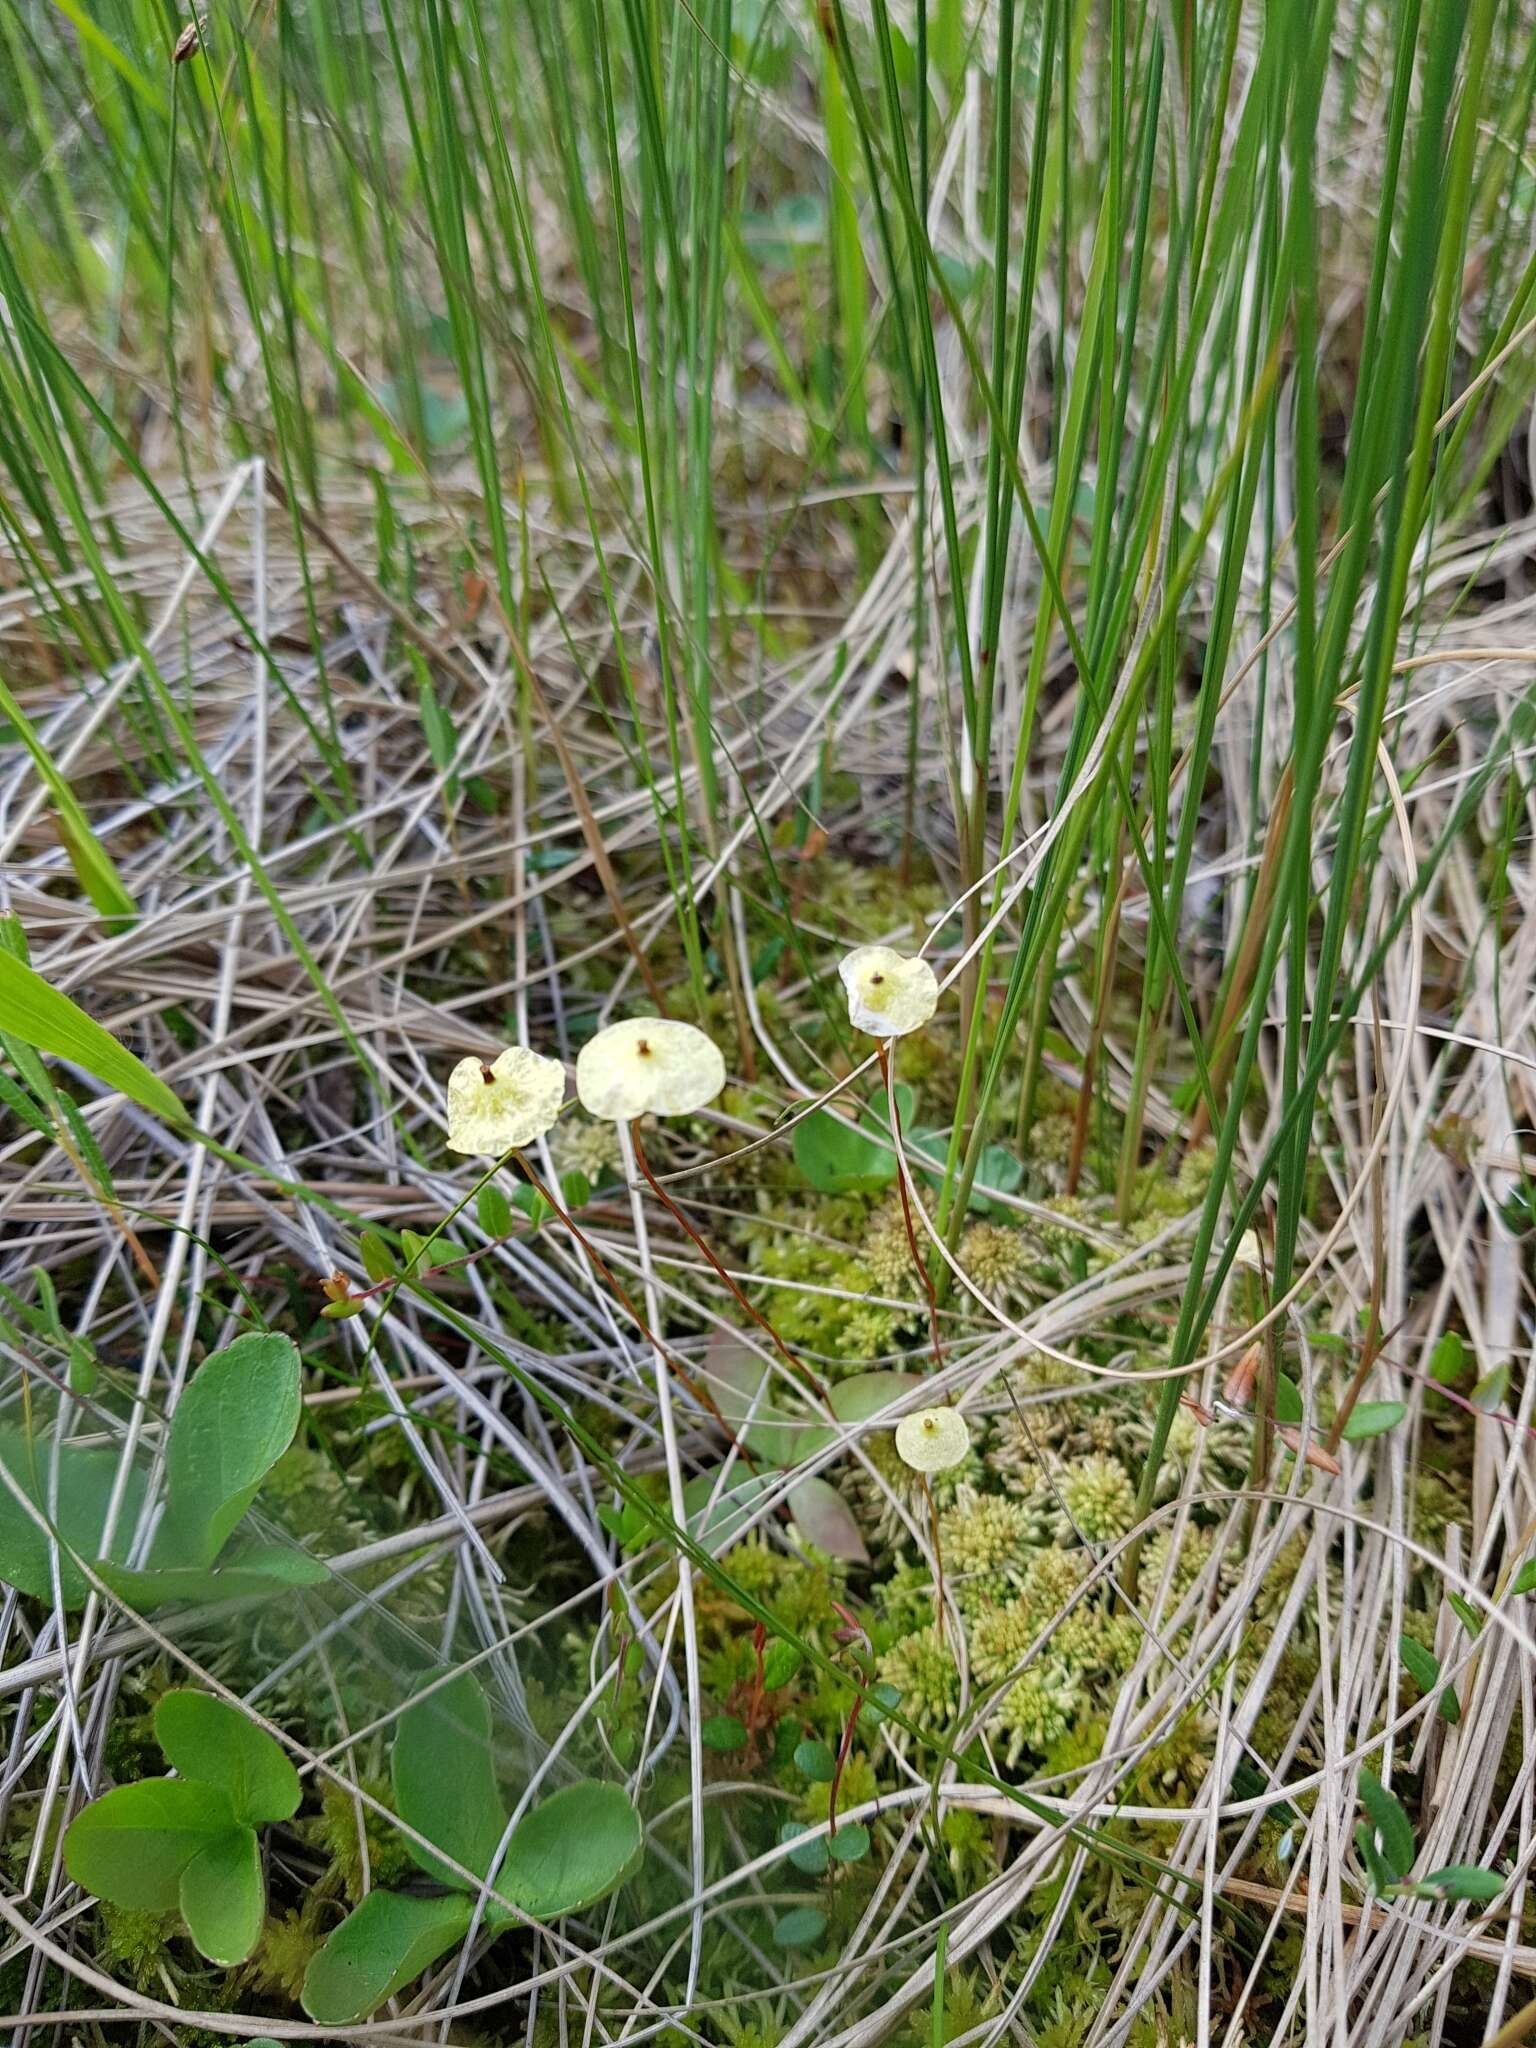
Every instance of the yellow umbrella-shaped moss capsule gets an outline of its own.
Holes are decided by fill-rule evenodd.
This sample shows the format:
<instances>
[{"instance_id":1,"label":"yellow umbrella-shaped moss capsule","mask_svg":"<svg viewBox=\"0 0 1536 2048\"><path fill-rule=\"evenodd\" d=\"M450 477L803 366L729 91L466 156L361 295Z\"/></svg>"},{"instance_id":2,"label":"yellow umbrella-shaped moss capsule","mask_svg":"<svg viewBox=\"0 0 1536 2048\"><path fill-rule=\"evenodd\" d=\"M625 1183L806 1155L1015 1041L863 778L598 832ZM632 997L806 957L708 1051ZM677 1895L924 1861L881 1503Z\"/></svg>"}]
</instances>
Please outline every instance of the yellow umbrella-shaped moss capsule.
<instances>
[{"instance_id":1,"label":"yellow umbrella-shaped moss capsule","mask_svg":"<svg viewBox=\"0 0 1536 2048\"><path fill-rule=\"evenodd\" d=\"M943 1407L920 1410L901 1419L895 1431L897 1453L908 1467L924 1475L948 1470L960 1464L966 1457L970 1444L969 1430L962 1416L954 1408Z\"/></svg>"},{"instance_id":2,"label":"yellow umbrella-shaped moss capsule","mask_svg":"<svg viewBox=\"0 0 1536 2048\"><path fill-rule=\"evenodd\" d=\"M524 1046L506 1048L492 1063L468 1056L454 1067L447 1082L447 1148L460 1153L496 1156L527 1145L550 1129L558 1117L565 1093L565 1071L561 1062L534 1053Z\"/></svg>"},{"instance_id":3,"label":"yellow umbrella-shaped moss capsule","mask_svg":"<svg viewBox=\"0 0 1536 2048\"><path fill-rule=\"evenodd\" d=\"M937 1006L939 992L934 970L924 958L902 955L884 945L859 947L843 957L838 969L847 994L850 1022L856 1030L881 1039L907 1035L929 1022Z\"/></svg>"},{"instance_id":4,"label":"yellow umbrella-shaped moss capsule","mask_svg":"<svg viewBox=\"0 0 1536 2048\"><path fill-rule=\"evenodd\" d=\"M578 1098L588 1113L602 1120L627 1124L647 1114L669 1116L690 1114L712 1102L725 1086L725 1064L720 1050L703 1031L683 1021L653 1018L628 1018L600 1030L578 1053L576 1076Z\"/></svg>"}]
</instances>

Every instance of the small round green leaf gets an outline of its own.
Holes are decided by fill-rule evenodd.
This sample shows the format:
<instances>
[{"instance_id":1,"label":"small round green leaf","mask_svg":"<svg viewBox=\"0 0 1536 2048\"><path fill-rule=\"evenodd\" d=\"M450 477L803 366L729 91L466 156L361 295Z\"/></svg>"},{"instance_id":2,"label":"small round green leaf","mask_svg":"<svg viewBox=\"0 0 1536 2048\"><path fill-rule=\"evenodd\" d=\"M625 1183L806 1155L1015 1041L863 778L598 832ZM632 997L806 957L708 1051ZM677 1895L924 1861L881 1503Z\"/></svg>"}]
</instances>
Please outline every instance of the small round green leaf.
<instances>
[{"instance_id":1,"label":"small round green leaf","mask_svg":"<svg viewBox=\"0 0 1536 2048\"><path fill-rule=\"evenodd\" d=\"M258 1943L264 1922L266 1901L257 1837L251 1828L243 1826L217 1838L195 1856L182 1873L179 1890L180 1911L196 1948L209 1960L226 1967L246 1961Z\"/></svg>"},{"instance_id":2,"label":"small round green leaf","mask_svg":"<svg viewBox=\"0 0 1536 2048\"><path fill-rule=\"evenodd\" d=\"M794 1753L795 1764L812 1782L831 1783L836 1773L836 1757L827 1742L815 1739L800 1742Z\"/></svg>"},{"instance_id":3,"label":"small round green leaf","mask_svg":"<svg viewBox=\"0 0 1536 2048\"><path fill-rule=\"evenodd\" d=\"M721 1714L705 1719L700 1728L700 1738L705 1747L717 1752L726 1753L738 1751L746 1747L748 1740L748 1731L744 1723L735 1715Z\"/></svg>"},{"instance_id":4,"label":"small round green leaf","mask_svg":"<svg viewBox=\"0 0 1536 2048\"><path fill-rule=\"evenodd\" d=\"M155 1736L168 1761L182 1777L222 1788L228 1795L237 1819L250 1824L289 1819L299 1806L301 1791L298 1774L278 1743L243 1710L212 1695L189 1690L173 1690L162 1697L155 1711Z\"/></svg>"},{"instance_id":5,"label":"small round green leaf","mask_svg":"<svg viewBox=\"0 0 1536 2048\"><path fill-rule=\"evenodd\" d=\"M809 1906L795 1909L781 1917L774 1926L772 1938L776 1946L785 1949L803 1948L814 1944L825 1933L828 1923L826 1914L818 1908Z\"/></svg>"},{"instance_id":6,"label":"small round green leaf","mask_svg":"<svg viewBox=\"0 0 1536 2048\"><path fill-rule=\"evenodd\" d=\"M820 1876L826 1870L829 1858L827 1839L823 1833L802 1841L798 1839L809 1834L808 1824L788 1820L780 1826L780 1844L794 1844L789 1851L788 1861L797 1869L810 1876Z\"/></svg>"},{"instance_id":7,"label":"small round green leaf","mask_svg":"<svg viewBox=\"0 0 1536 2048\"><path fill-rule=\"evenodd\" d=\"M632 1872L644 1851L641 1815L621 1786L597 1781L583 1781L560 1789L517 1823L495 1883L497 1891L531 1917L545 1920L582 1909L602 1899Z\"/></svg>"},{"instance_id":8,"label":"small round green leaf","mask_svg":"<svg viewBox=\"0 0 1536 2048\"><path fill-rule=\"evenodd\" d=\"M868 1853L870 1846L870 1836L867 1827L859 1823L848 1823L837 1829L828 1842L828 1852L832 1860L842 1863L850 1863L860 1860Z\"/></svg>"},{"instance_id":9,"label":"small round green leaf","mask_svg":"<svg viewBox=\"0 0 1536 2048\"><path fill-rule=\"evenodd\" d=\"M122 1907L163 1912L179 1908L181 1874L192 1860L218 1838L228 1835L238 1825L227 1794L215 1787L183 1779L150 1778L116 1788L83 1809L64 1835L64 1862L71 1878L95 1896Z\"/></svg>"}]
</instances>

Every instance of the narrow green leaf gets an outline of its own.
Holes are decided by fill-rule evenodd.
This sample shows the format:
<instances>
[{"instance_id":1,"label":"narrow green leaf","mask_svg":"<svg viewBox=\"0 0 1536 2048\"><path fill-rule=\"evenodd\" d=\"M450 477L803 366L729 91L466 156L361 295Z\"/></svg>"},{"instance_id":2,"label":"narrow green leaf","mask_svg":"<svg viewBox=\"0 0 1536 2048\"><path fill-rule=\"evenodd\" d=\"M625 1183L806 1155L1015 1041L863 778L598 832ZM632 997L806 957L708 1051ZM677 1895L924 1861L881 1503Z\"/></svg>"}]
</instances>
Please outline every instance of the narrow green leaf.
<instances>
[{"instance_id":1,"label":"narrow green leaf","mask_svg":"<svg viewBox=\"0 0 1536 2048\"><path fill-rule=\"evenodd\" d=\"M300 1804L301 1788L296 1770L278 1743L244 1711L210 1694L178 1689L163 1695L154 1712L155 1736L168 1761L181 1777L220 1787L228 1796L237 1819L248 1824L289 1819Z\"/></svg>"},{"instance_id":2,"label":"narrow green leaf","mask_svg":"<svg viewBox=\"0 0 1536 2048\"><path fill-rule=\"evenodd\" d=\"M748 1741L748 1729L736 1715L720 1714L705 1718L700 1725L700 1740L705 1747L720 1753L731 1753L744 1749Z\"/></svg>"},{"instance_id":3,"label":"narrow green leaf","mask_svg":"<svg viewBox=\"0 0 1536 2048\"><path fill-rule=\"evenodd\" d=\"M1416 1843L1412 1824L1405 1810L1394 1794L1385 1788L1370 1768L1362 1766L1358 1774L1359 1795L1373 1832L1373 1843L1382 1865L1394 1883L1401 1881L1410 1869L1416 1853Z\"/></svg>"},{"instance_id":4,"label":"narrow green leaf","mask_svg":"<svg viewBox=\"0 0 1536 2048\"><path fill-rule=\"evenodd\" d=\"M241 1826L213 1840L188 1863L181 1876L179 1890L180 1909L195 1946L207 1959L228 1968L248 1959L262 1934L266 1903L257 1836L249 1826Z\"/></svg>"},{"instance_id":5,"label":"narrow green leaf","mask_svg":"<svg viewBox=\"0 0 1536 2048\"><path fill-rule=\"evenodd\" d=\"M1421 1881L1423 1886L1437 1891L1442 1897L1455 1900L1488 1901L1500 1896L1506 1887L1507 1880L1497 1872L1477 1866L1450 1865L1430 1873Z\"/></svg>"},{"instance_id":6,"label":"narrow green leaf","mask_svg":"<svg viewBox=\"0 0 1536 2048\"><path fill-rule=\"evenodd\" d=\"M1523 1595L1536 1591L1536 1556L1523 1562L1516 1574L1511 1587L1512 1593Z\"/></svg>"},{"instance_id":7,"label":"narrow green leaf","mask_svg":"<svg viewBox=\"0 0 1536 2048\"><path fill-rule=\"evenodd\" d=\"M30 1046L73 1063L111 1089L120 1092L168 1122L185 1122L185 1113L172 1091L128 1048L64 994L53 989L38 973L6 950L0 948L0 1029Z\"/></svg>"},{"instance_id":8,"label":"narrow green leaf","mask_svg":"<svg viewBox=\"0 0 1536 2048\"><path fill-rule=\"evenodd\" d=\"M1429 1692L1438 1681L1441 1669L1438 1658L1414 1639L1405 1633L1399 1636L1399 1654L1404 1665L1422 1691Z\"/></svg>"},{"instance_id":9,"label":"narrow green leaf","mask_svg":"<svg viewBox=\"0 0 1536 2048\"><path fill-rule=\"evenodd\" d=\"M426 1898L375 1890L336 1928L308 1966L299 2000L304 2010L318 2025L341 2026L362 2020L461 1941L468 1931L474 1908L473 1899L460 1892Z\"/></svg>"}]
</instances>

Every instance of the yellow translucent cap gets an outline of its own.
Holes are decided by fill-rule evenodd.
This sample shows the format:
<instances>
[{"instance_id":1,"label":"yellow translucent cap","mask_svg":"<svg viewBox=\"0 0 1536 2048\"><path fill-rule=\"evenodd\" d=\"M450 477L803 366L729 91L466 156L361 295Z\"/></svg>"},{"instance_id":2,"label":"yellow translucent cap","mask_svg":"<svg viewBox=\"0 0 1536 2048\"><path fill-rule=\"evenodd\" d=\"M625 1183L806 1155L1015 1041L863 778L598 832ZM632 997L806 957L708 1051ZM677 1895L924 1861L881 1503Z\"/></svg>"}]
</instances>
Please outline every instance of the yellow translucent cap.
<instances>
[{"instance_id":1,"label":"yellow translucent cap","mask_svg":"<svg viewBox=\"0 0 1536 2048\"><path fill-rule=\"evenodd\" d=\"M652 1018L629 1018L602 1029L579 1052L576 1074L578 1098L589 1114L606 1121L628 1122L646 1114L685 1115L704 1107L720 1093L726 1081L724 1059L718 1047L703 1031L683 1021Z\"/></svg>"},{"instance_id":2,"label":"yellow translucent cap","mask_svg":"<svg viewBox=\"0 0 1536 2048\"><path fill-rule=\"evenodd\" d=\"M848 998L850 1021L855 1029L881 1039L904 1035L923 1027L935 1013L939 992L934 970L924 958L904 956L885 946L865 946L846 954L838 967Z\"/></svg>"},{"instance_id":3,"label":"yellow translucent cap","mask_svg":"<svg viewBox=\"0 0 1536 2048\"><path fill-rule=\"evenodd\" d=\"M524 1146L547 1131L556 1121L565 1095L565 1071L562 1063L519 1046L507 1048L491 1063L467 1056L454 1067L447 1082L447 1147L458 1153L496 1155Z\"/></svg>"},{"instance_id":4,"label":"yellow translucent cap","mask_svg":"<svg viewBox=\"0 0 1536 2048\"><path fill-rule=\"evenodd\" d=\"M898 1454L909 1468L925 1474L951 1469L963 1461L969 1449L969 1430L961 1414L956 1409L944 1407L920 1410L903 1418L897 1425L895 1439Z\"/></svg>"}]
</instances>

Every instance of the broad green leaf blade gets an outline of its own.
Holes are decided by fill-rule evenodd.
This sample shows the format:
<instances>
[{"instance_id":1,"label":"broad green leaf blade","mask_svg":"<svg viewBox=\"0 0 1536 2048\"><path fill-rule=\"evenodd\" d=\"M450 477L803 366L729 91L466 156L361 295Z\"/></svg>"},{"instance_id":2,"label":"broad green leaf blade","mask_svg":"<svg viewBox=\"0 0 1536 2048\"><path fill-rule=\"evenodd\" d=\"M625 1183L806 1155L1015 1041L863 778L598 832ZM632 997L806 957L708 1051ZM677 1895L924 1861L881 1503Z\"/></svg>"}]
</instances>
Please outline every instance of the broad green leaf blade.
<instances>
[{"instance_id":1,"label":"broad green leaf blade","mask_svg":"<svg viewBox=\"0 0 1536 2048\"><path fill-rule=\"evenodd\" d=\"M294 1438L301 1412L299 1354L290 1339L280 1334L250 1332L208 1359L186 1387L170 1421L167 1450L167 1502L152 1561L157 1564L210 1564L254 1498L263 1479Z\"/></svg>"},{"instance_id":2,"label":"broad green leaf blade","mask_svg":"<svg viewBox=\"0 0 1536 2048\"><path fill-rule=\"evenodd\" d=\"M1362 1766L1358 1775L1359 1796L1372 1829L1376 1853L1394 1883L1401 1882L1411 1867L1416 1853L1416 1843L1411 1821L1395 1795L1385 1788L1371 1770Z\"/></svg>"},{"instance_id":3,"label":"broad green leaf blade","mask_svg":"<svg viewBox=\"0 0 1536 2048\"><path fill-rule=\"evenodd\" d=\"M496 1781L489 1709L483 1693L472 1675L465 1673L410 1704L401 1716L390 1759L396 1808L399 1817L478 1877L487 1875L500 1844L508 1816ZM464 1889L468 1880L407 1839L407 1853L430 1876L449 1887Z\"/></svg>"},{"instance_id":4,"label":"broad green leaf blade","mask_svg":"<svg viewBox=\"0 0 1536 2048\"><path fill-rule=\"evenodd\" d=\"M185 1122L185 1113L172 1091L129 1049L65 995L53 989L37 972L7 951L0 948L0 1029L41 1051L62 1057L169 1122Z\"/></svg>"},{"instance_id":5,"label":"broad green leaf blade","mask_svg":"<svg viewBox=\"0 0 1536 2048\"><path fill-rule=\"evenodd\" d=\"M147 1911L168 1911L180 1907L180 1877L190 1862L220 1836L228 1835L237 1824L228 1797L216 1788L180 1779L150 1778L115 1788L83 1810L64 1836L64 1862L71 1878L90 1893L115 1905Z\"/></svg>"},{"instance_id":6,"label":"broad green leaf blade","mask_svg":"<svg viewBox=\"0 0 1536 2048\"><path fill-rule=\"evenodd\" d=\"M640 1814L619 1785L597 1781L585 1781L561 1788L522 1819L514 1830L497 1881L497 1891L533 1918L548 1919L584 1909L602 1899L636 1869L643 1852L643 1828Z\"/></svg>"},{"instance_id":7,"label":"broad green leaf blade","mask_svg":"<svg viewBox=\"0 0 1536 2048\"><path fill-rule=\"evenodd\" d=\"M796 1166L815 1190L825 1193L876 1193L895 1182L897 1171L896 1154L888 1138L884 1142L829 1110L821 1107L796 1124L792 1135L792 1150Z\"/></svg>"},{"instance_id":8,"label":"broad green leaf blade","mask_svg":"<svg viewBox=\"0 0 1536 2048\"><path fill-rule=\"evenodd\" d=\"M475 1902L462 1892L427 1898L375 1890L338 1926L308 1966L301 1994L302 2009L318 2024L338 2027L363 2019L462 1940L469 1929Z\"/></svg>"},{"instance_id":9,"label":"broad green leaf blade","mask_svg":"<svg viewBox=\"0 0 1536 2048\"><path fill-rule=\"evenodd\" d=\"M257 1945L263 1928L266 1902L257 1836L249 1826L240 1826L217 1838L195 1856L182 1873L179 1890L181 1912L196 1948L209 1960L226 1967L246 1961Z\"/></svg>"},{"instance_id":10,"label":"broad green leaf blade","mask_svg":"<svg viewBox=\"0 0 1536 2048\"><path fill-rule=\"evenodd\" d=\"M274 1738L256 1724L246 1712L212 1695L189 1690L172 1690L162 1697L154 1713L155 1736L170 1765L184 1778L221 1788L228 1796L235 1815L243 1823L274 1822L290 1818L300 1804L301 1788L296 1770Z\"/></svg>"},{"instance_id":11,"label":"broad green leaf blade","mask_svg":"<svg viewBox=\"0 0 1536 2048\"><path fill-rule=\"evenodd\" d=\"M71 1554L90 1559L99 1552L120 1458L112 1448L64 1445L56 1453L50 1441L13 1429L0 1429L0 1465L25 1498L47 1516L47 1504L54 1487L51 1467L57 1454L57 1526L63 1548L34 1519L0 1478L0 1580L42 1601L53 1599L51 1560L57 1551L62 1598L67 1609L84 1605L90 1587ZM144 1475L131 1470L115 1527L114 1549L125 1547L132 1539L144 1498Z\"/></svg>"},{"instance_id":12,"label":"broad green leaf blade","mask_svg":"<svg viewBox=\"0 0 1536 2048\"><path fill-rule=\"evenodd\" d=\"M244 1550L227 1564L211 1567L187 1566L135 1569L98 1560L93 1568L113 1593L135 1612L147 1612L166 1605L181 1603L209 1604L240 1599L269 1599L298 1587L321 1585L331 1577L324 1563L297 1549Z\"/></svg>"}]
</instances>

